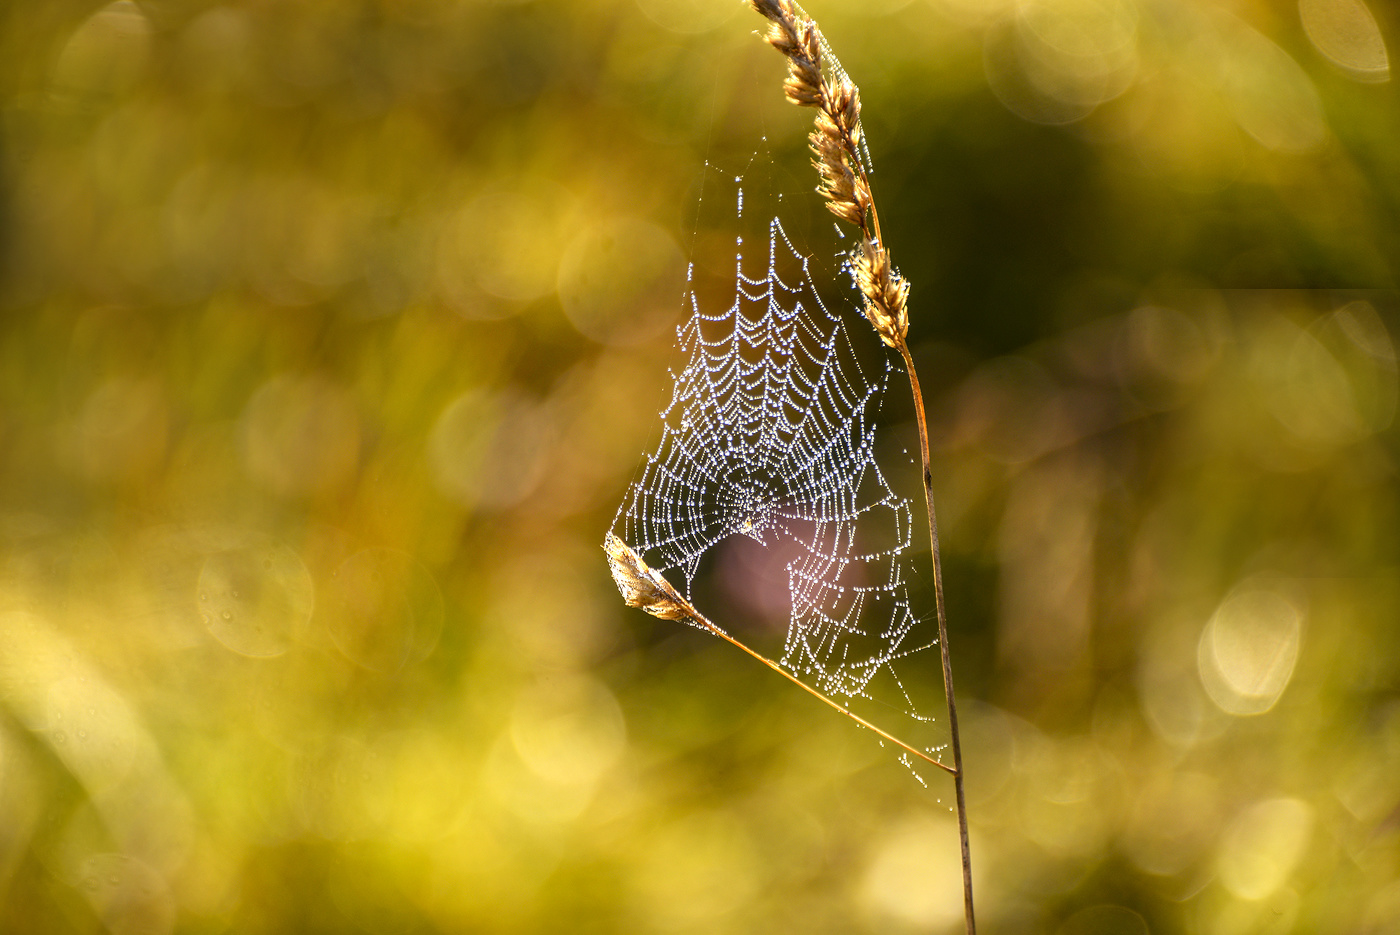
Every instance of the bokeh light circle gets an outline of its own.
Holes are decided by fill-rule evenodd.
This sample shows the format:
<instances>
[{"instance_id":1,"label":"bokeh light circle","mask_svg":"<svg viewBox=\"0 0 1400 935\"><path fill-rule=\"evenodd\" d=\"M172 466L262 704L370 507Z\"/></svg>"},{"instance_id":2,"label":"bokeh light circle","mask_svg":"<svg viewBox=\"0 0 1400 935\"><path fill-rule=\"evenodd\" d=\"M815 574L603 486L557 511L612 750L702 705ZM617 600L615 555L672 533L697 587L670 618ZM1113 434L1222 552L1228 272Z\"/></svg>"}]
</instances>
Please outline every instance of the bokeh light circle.
<instances>
[{"instance_id":1,"label":"bokeh light circle","mask_svg":"<svg viewBox=\"0 0 1400 935\"><path fill-rule=\"evenodd\" d=\"M282 544L269 541L260 544L216 553L206 558L197 583L200 620L216 639L233 652L252 657L270 657L285 653L311 618L314 604L314 588L311 574L297 552Z\"/></svg>"},{"instance_id":2,"label":"bokeh light circle","mask_svg":"<svg viewBox=\"0 0 1400 935\"><path fill-rule=\"evenodd\" d=\"M1268 711L1275 705L1291 679L1300 649L1303 616L1295 605L1277 592L1259 587L1246 586L1227 597L1203 630L1199 644L1198 663L1202 684L1215 704L1228 713L1238 715L1258 715Z\"/></svg>"},{"instance_id":3,"label":"bokeh light circle","mask_svg":"<svg viewBox=\"0 0 1400 935\"><path fill-rule=\"evenodd\" d=\"M584 335L607 345L630 345L650 340L664 332L677 316L685 269L682 253L671 236L660 227L643 219L624 217L605 220L584 229L563 252L558 271L559 299L570 322Z\"/></svg>"},{"instance_id":4,"label":"bokeh light circle","mask_svg":"<svg viewBox=\"0 0 1400 935\"><path fill-rule=\"evenodd\" d=\"M355 553L337 567L324 591L321 606L325 627L336 646L346 658L371 671L394 672L425 659L436 646L443 627L444 609L442 595L430 571L407 552L372 547Z\"/></svg>"}]
</instances>

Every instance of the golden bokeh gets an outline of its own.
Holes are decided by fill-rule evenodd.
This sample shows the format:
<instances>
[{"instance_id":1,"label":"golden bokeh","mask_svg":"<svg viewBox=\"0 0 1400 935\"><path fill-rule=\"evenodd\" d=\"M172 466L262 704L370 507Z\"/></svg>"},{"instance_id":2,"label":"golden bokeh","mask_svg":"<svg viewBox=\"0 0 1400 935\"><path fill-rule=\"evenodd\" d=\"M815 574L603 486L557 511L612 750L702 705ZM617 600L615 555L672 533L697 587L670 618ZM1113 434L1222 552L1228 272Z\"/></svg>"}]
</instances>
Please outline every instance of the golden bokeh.
<instances>
[{"instance_id":1,"label":"golden bokeh","mask_svg":"<svg viewBox=\"0 0 1400 935\"><path fill-rule=\"evenodd\" d=\"M704 179L743 170L775 180L799 251L830 254L805 140L809 116L782 102L782 61L754 35L762 20L731 0L46 1L0 13L0 932L908 933L961 931L958 841L946 776L915 778L876 740L714 638L623 607L599 545L660 433L688 274L700 295L733 296L734 232L715 221ZM909 342L926 384L981 929L1069 935L1400 931L1400 427L1400 121L1390 69L1400 18L1373 0L879 0L808 4L861 92L883 234L911 287ZM749 539L702 565L693 598L721 624L781 639L786 573ZM912 408L896 378L880 409L876 452L892 486L918 496ZM909 550L914 614L932 616L929 555ZM873 340L836 272L822 299Z\"/></svg>"}]
</instances>

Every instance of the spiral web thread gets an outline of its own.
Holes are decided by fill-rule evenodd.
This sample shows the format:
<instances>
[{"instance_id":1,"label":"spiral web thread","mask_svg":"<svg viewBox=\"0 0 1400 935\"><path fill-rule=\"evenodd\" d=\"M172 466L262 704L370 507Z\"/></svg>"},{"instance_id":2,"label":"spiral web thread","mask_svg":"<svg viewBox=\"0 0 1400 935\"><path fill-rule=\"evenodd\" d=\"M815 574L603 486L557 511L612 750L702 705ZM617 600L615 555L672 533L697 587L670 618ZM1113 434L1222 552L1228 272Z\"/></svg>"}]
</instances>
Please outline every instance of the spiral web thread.
<instances>
[{"instance_id":1,"label":"spiral web thread","mask_svg":"<svg viewBox=\"0 0 1400 935\"><path fill-rule=\"evenodd\" d=\"M893 365L886 354L873 376L862 367L843 322L821 302L808 266L775 216L768 224L766 268L755 278L746 271L742 237L736 250L734 304L717 315L704 310L696 296L693 264L685 292L691 316L676 332L685 367L674 375L673 395L662 415L662 438L622 502L611 529L689 598L702 557L732 535L743 535L792 557L786 567L791 609L779 665L837 701L860 700L907 723L933 721L900 675L912 661L936 668L935 642L911 611L903 559L913 536L909 502L895 493L875 461L875 417ZM737 212L743 214L743 189L738 190ZM791 285L778 272L790 269Z\"/></svg>"}]
</instances>

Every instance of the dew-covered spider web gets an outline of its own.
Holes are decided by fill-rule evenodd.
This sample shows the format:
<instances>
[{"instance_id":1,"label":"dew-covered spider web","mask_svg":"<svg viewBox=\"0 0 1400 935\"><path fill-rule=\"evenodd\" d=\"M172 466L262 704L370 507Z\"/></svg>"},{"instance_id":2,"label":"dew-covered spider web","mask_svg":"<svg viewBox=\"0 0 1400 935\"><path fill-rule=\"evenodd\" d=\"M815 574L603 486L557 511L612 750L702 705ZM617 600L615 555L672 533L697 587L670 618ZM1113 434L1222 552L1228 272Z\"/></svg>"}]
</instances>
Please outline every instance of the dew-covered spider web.
<instances>
[{"instance_id":1,"label":"dew-covered spider web","mask_svg":"<svg viewBox=\"0 0 1400 935\"><path fill-rule=\"evenodd\" d=\"M896 493L877 462L877 418L893 366L891 357L844 294L833 297L834 312L821 297L817 282L836 293L836 277L796 247L776 212L802 214L796 203L813 200L810 187L787 193L762 190L771 180L746 185L749 176L773 171L768 154L757 154L743 174L731 179L711 170L700 199L728 221L698 222L685 298L689 317L677 330L682 365L662 417L662 434L620 507L611 530L723 629L749 642L777 629L770 657L793 675L900 739L937 757L942 731L932 715L942 696L935 623L913 612L909 557L915 533L909 499ZM727 604L763 617L756 633L744 632L703 601L715 595L738 595ZM724 276L724 251L715 242L728 242L728 276Z\"/></svg>"}]
</instances>

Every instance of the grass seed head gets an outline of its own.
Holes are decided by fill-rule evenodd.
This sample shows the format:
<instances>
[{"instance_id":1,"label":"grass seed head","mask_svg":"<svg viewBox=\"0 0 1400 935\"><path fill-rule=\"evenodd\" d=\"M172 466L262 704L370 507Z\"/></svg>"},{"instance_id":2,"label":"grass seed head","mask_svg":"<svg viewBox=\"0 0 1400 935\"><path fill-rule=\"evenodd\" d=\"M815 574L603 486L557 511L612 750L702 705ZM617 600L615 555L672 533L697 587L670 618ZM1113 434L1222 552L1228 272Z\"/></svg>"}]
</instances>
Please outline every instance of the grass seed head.
<instances>
[{"instance_id":1,"label":"grass seed head","mask_svg":"<svg viewBox=\"0 0 1400 935\"><path fill-rule=\"evenodd\" d=\"M670 620L690 620L689 605L661 575L650 568L643 559L617 536L609 532L603 545L612 575L627 606L640 608L657 617Z\"/></svg>"},{"instance_id":2,"label":"grass seed head","mask_svg":"<svg viewBox=\"0 0 1400 935\"><path fill-rule=\"evenodd\" d=\"M872 194L861 158L861 103L858 89L834 61L823 75L823 40L818 26L791 0L748 0L751 7L772 23L764 39L787 58L789 69L783 88L788 101L819 110L808 140L819 179L818 190L835 216L861 230L862 245L851 253L851 268L864 301L864 313L885 344L898 349L905 343L908 327L907 299L909 284L895 272L881 238Z\"/></svg>"}]
</instances>

